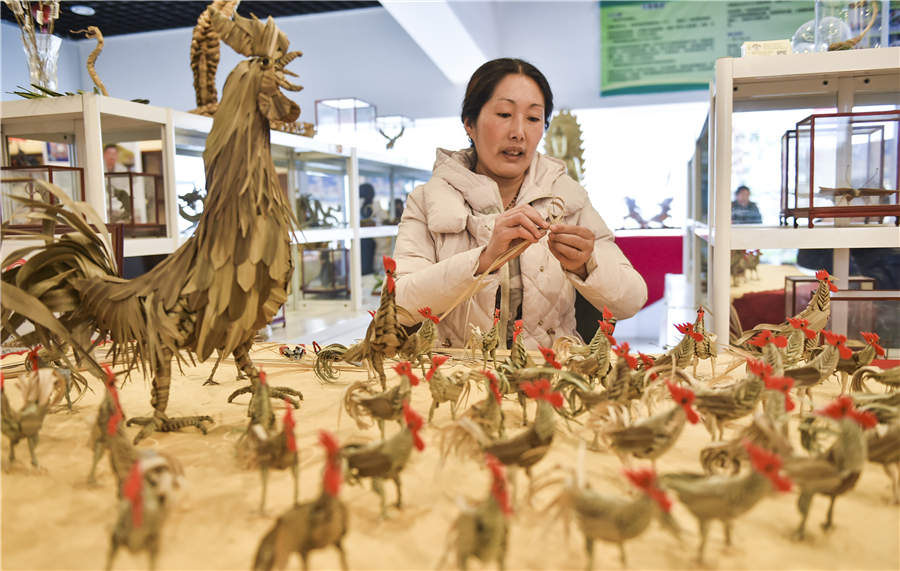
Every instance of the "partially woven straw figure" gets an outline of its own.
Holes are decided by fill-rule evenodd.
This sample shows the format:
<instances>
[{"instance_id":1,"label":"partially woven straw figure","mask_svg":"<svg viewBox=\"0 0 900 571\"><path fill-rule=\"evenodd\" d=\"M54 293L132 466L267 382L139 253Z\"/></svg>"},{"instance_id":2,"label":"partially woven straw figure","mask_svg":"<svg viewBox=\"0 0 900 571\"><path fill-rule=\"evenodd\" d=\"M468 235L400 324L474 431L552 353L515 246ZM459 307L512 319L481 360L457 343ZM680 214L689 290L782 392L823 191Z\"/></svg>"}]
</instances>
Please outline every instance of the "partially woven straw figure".
<instances>
[{"instance_id":1,"label":"partially woven straw figure","mask_svg":"<svg viewBox=\"0 0 900 571\"><path fill-rule=\"evenodd\" d=\"M259 385L259 372L248 358L254 334L269 323L286 299L291 272L290 233L295 221L277 177L270 150L269 122L273 120L293 121L299 114L299 107L278 89L300 90L286 80L284 67L299 54L288 51L289 41L270 18L265 22L235 16L233 21L213 11L212 22L222 40L246 58L229 74L204 154L209 195L195 234L146 275L127 281L115 276L115 264L102 240L80 218L85 209L56 189L61 205L25 200L25 205L50 220L71 225L77 232L53 238L53 224L45 220L45 246L26 248L13 253L13 260L35 253L26 264L3 273L3 340L17 335L16 330L26 319L36 323L36 331L19 341L59 344L62 338L75 342L81 355L95 334L111 337L113 361L141 367L152 376L151 402L154 416L128 421L144 426L135 440L192 423L205 431L204 423L213 421L209 416L188 417L187 421L166 417L172 358L184 350L204 361L217 350L232 354L239 368L250 377L252 388ZM272 389L272 397L284 398L286 392ZM98 219L91 211L89 221Z\"/></svg>"}]
</instances>

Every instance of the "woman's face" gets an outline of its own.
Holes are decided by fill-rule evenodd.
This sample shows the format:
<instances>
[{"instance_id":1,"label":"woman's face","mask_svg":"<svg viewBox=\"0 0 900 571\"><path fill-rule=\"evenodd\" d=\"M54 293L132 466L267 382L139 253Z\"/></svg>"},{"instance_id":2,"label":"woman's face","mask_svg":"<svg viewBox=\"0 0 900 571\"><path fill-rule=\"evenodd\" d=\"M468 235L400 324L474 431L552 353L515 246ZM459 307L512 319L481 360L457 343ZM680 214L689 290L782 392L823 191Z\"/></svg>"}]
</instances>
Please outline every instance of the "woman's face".
<instances>
[{"instance_id":1,"label":"woman's face","mask_svg":"<svg viewBox=\"0 0 900 571\"><path fill-rule=\"evenodd\" d=\"M467 132L477 151L478 163L475 171L499 181L503 180L512 181L523 176L530 165L544 129L544 98L536 82L523 74L510 74L498 83L491 97L482 108L474 125L470 123L465 125Z\"/></svg>"}]
</instances>

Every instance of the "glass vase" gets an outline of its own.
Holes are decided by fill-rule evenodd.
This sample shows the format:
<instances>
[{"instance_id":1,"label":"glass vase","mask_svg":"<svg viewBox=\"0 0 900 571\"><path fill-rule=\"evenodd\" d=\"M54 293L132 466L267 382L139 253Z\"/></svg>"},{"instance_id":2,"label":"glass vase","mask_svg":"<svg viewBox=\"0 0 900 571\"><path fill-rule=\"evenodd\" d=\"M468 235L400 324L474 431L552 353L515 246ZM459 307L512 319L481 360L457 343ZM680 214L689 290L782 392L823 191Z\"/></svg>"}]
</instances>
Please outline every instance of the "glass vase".
<instances>
[{"instance_id":1,"label":"glass vase","mask_svg":"<svg viewBox=\"0 0 900 571\"><path fill-rule=\"evenodd\" d=\"M51 34L36 33L31 37L24 35L24 48L28 62L31 83L53 91L57 89L58 81L57 76L59 52L61 45L62 39Z\"/></svg>"},{"instance_id":2,"label":"glass vase","mask_svg":"<svg viewBox=\"0 0 900 571\"><path fill-rule=\"evenodd\" d=\"M881 0L817 0L815 4L816 32L815 40L817 51L837 51L842 50L880 47L882 43L882 20L884 15L885 5Z\"/></svg>"}]
</instances>

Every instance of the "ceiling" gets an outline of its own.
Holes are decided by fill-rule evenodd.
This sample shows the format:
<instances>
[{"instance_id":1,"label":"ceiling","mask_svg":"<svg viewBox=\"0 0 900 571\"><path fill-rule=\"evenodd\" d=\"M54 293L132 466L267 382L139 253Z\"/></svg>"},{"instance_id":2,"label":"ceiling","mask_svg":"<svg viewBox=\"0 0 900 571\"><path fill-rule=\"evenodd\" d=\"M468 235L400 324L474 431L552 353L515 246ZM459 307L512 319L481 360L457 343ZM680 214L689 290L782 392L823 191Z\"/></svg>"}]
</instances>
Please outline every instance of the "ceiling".
<instances>
[{"instance_id":1,"label":"ceiling","mask_svg":"<svg viewBox=\"0 0 900 571\"><path fill-rule=\"evenodd\" d=\"M76 30L92 25L99 27L105 37L174 28L192 27L196 25L198 17L211 2L205 1L65 1L61 2L59 19L55 22L54 33L64 38L79 39L85 36L71 34L70 30ZM303 15L380 6L378 1L347 0L311 1L277 1L245 0L239 4L238 12L248 18L251 12L258 15L285 16ZM93 16L80 16L71 12L71 7L76 5L87 6L96 10ZM16 23L15 17L4 2L0 13L2 19Z\"/></svg>"}]
</instances>

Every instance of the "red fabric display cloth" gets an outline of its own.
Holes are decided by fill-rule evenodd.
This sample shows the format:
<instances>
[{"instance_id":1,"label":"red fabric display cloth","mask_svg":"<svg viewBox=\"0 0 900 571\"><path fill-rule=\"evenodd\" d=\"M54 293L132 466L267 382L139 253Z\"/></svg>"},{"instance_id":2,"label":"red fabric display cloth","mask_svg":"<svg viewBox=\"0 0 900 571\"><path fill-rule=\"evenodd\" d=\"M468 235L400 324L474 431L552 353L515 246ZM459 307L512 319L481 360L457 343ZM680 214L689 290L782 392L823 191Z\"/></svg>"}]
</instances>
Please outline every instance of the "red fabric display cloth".
<instances>
[{"instance_id":1,"label":"red fabric display cloth","mask_svg":"<svg viewBox=\"0 0 900 571\"><path fill-rule=\"evenodd\" d=\"M617 236L615 242L639 273L643 276L648 288L648 299L645 305L649 305L662 298L664 294L665 280L665 273L682 274L682 252L683 238L680 234L672 236Z\"/></svg>"}]
</instances>

